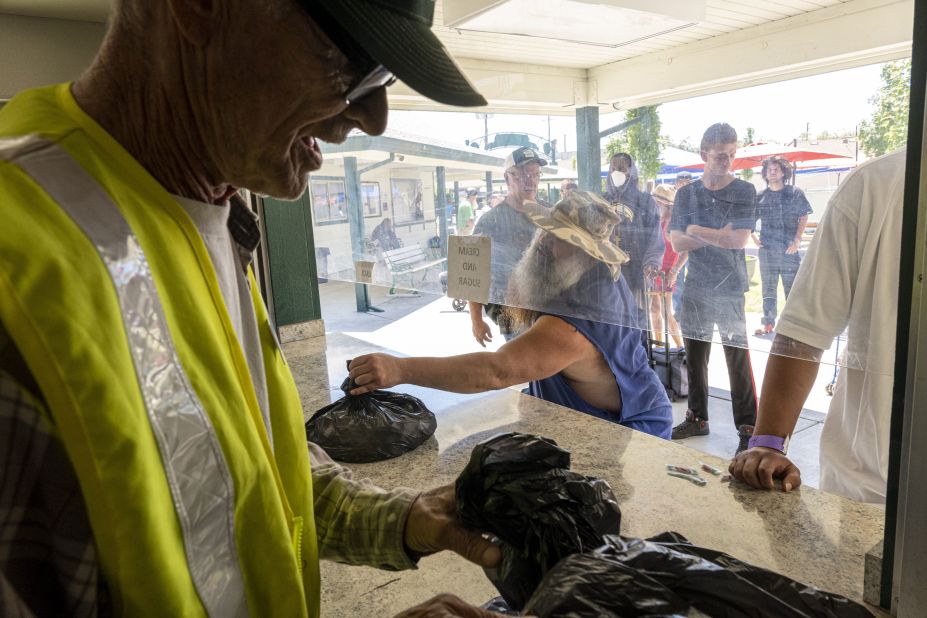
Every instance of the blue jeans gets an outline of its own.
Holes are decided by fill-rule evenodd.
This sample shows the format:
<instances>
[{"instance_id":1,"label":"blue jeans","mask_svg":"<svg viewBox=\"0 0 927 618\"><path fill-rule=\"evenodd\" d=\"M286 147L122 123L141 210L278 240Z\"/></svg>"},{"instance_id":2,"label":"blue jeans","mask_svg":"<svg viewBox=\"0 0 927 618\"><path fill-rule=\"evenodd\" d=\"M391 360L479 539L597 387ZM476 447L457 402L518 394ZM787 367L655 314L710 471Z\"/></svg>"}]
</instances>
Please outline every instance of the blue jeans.
<instances>
[{"instance_id":1,"label":"blue jeans","mask_svg":"<svg viewBox=\"0 0 927 618\"><path fill-rule=\"evenodd\" d=\"M785 297L788 298L801 261L799 253L787 254L785 248L761 247L759 251L759 262L762 282L763 310L762 325L775 325L778 313L777 302L778 283L781 276Z\"/></svg>"}]
</instances>

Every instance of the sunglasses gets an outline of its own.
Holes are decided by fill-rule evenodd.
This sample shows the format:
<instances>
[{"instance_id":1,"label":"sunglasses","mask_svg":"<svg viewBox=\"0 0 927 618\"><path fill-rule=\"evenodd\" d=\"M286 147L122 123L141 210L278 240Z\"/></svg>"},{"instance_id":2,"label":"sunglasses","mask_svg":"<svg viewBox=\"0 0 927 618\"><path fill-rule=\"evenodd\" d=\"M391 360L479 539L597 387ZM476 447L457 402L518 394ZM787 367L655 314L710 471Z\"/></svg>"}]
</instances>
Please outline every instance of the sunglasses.
<instances>
[{"instance_id":1,"label":"sunglasses","mask_svg":"<svg viewBox=\"0 0 927 618\"><path fill-rule=\"evenodd\" d=\"M345 96L345 102L349 105L358 101L371 94L378 89L392 85L397 79L393 74L381 64L376 62L336 20L316 2L303 0L301 4L313 20L332 42L337 49L347 58L351 66L358 68L364 75L355 85L350 88Z\"/></svg>"},{"instance_id":2,"label":"sunglasses","mask_svg":"<svg viewBox=\"0 0 927 618\"><path fill-rule=\"evenodd\" d=\"M345 103L349 105L371 94L378 89L390 86L397 81L396 76L382 65L377 65L353 87L351 88L345 96Z\"/></svg>"}]
</instances>

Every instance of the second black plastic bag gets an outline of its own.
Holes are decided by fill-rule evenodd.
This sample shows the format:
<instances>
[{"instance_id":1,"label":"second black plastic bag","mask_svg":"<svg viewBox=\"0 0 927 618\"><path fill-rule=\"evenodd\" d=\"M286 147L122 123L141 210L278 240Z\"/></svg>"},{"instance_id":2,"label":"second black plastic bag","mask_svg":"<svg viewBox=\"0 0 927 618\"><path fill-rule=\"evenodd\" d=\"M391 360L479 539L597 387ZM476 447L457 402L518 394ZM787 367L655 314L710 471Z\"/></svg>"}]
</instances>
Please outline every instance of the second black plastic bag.
<instances>
[{"instance_id":1,"label":"second black plastic bag","mask_svg":"<svg viewBox=\"0 0 927 618\"><path fill-rule=\"evenodd\" d=\"M589 551L603 544L603 535L619 533L620 510L608 482L570 471L570 453L548 438L524 434L506 433L492 438L476 446L466 467L457 480L456 487L458 513L466 525L495 534L502 542L503 560L499 567L486 572L510 607L520 610L546 572L562 559L577 552Z\"/></svg>"},{"instance_id":2,"label":"second black plastic bag","mask_svg":"<svg viewBox=\"0 0 927 618\"><path fill-rule=\"evenodd\" d=\"M307 439L319 445L335 460L352 463L362 463L379 461L399 456L418 447L434 433L437 425L435 416L419 398L404 394L378 390L357 396L348 394L355 386L348 377L341 386L346 396L318 411L305 423Z\"/></svg>"},{"instance_id":3,"label":"second black plastic bag","mask_svg":"<svg viewBox=\"0 0 927 618\"><path fill-rule=\"evenodd\" d=\"M772 571L745 563L725 553L692 545L678 533L667 532L647 540L607 536L605 545L591 553L570 556L549 571L525 607L524 612L543 618L598 618L618 616L685 616L692 608L710 616L729 618L860 618L872 616L866 608L844 597L807 586Z\"/></svg>"}]
</instances>

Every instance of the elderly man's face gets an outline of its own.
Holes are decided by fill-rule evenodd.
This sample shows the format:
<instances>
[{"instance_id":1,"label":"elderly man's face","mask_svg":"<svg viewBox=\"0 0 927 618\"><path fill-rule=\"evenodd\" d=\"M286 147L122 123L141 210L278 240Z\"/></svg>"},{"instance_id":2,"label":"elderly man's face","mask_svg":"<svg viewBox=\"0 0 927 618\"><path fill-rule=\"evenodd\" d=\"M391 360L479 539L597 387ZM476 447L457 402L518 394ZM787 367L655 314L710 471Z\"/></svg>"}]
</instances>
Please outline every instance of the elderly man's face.
<instances>
[{"instance_id":1,"label":"elderly man's face","mask_svg":"<svg viewBox=\"0 0 927 618\"><path fill-rule=\"evenodd\" d=\"M595 261L583 251L545 231L538 231L513 272L510 282L508 303L514 306L544 311L549 300L556 298L577 283L585 273L595 266Z\"/></svg>"},{"instance_id":2,"label":"elderly man's face","mask_svg":"<svg viewBox=\"0 0 927 618\"><path fill-rule=\"evenodd\" d=\"M540 165L536 162L532 161L520 167L515 168L506 173L506 180L509 191L509 195L519 203L529 200L533 201L537 199L537 190L541 179Z\"/></svg>"},{"instance_id":3,"label":"elderly man's face","mask_svg":"<svg viewBox=\"0 0 927 618\"><path fill-rule=\"evenodd\" d=\"M320 168L322 160L318 139L340 144L351 129L358 128L373 136L382 133L386 127L387 109L385 88L349 105L345 103L345 95L362 77L298 4L291 0L274 0L270 8L267 2L236 2L202 51L201 63L189 67L191 80L205 80L206 101L193 101L202 106L204 140L222 181L280 198L296 198L305 191L309 172Z\"/></svg>"}]
</instances>

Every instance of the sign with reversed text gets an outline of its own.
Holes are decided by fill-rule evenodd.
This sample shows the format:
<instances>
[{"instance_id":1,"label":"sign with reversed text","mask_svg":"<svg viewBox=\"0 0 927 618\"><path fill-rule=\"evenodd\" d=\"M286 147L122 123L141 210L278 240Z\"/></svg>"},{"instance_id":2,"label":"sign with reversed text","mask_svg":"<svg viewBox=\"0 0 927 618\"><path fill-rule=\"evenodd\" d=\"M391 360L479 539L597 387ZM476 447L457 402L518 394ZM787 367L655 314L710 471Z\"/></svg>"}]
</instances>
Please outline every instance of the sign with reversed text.
<instances>
[{"instance_id":1,"label":"sign with reversed text","mask_svg":"<svg viewBox=\"0 0 927 618\"><path fill-rule=\"evenodd\" d=\"M376 262L370 261L355 261L356 275L356 282L361 283L373 283L373 273Z\"/></svg>"},{"instance_id":2,"label":"sign with reversed text","mask_svg":"<svg viewBox=\"0 0 927 618\"><path fill-rule=\"evenodd\" d=\"M491 238L486 236L462 236L450 235L448 239L448 297L464 299L486 304L489 299L489 291L491 276Z\"/></svg>"}]
</instances>

